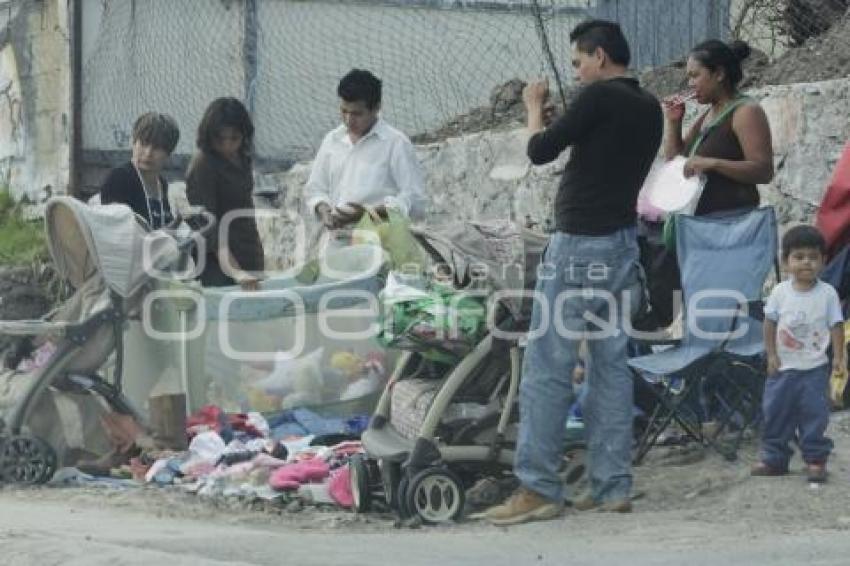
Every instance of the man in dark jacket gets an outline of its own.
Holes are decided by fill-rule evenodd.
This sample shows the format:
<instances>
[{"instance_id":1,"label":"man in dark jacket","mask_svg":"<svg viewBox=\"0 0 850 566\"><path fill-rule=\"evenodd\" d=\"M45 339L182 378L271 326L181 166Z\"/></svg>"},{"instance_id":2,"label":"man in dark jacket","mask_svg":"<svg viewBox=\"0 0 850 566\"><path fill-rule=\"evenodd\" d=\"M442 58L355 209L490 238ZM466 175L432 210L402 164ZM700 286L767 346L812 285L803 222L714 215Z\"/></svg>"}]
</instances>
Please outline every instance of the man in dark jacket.
<instances>
[{"instance_id":1,"label":"man in dark jacket","mask_svg":"<svg viewBox=\"0 0 850 566\"><path fill-rule=\"evenodd\" d=\"M641 187L661 144L662 114L658 100L625 74L630 60L630 49L617 23L595 20L578 25L571 34L573 49L572 65L583 88L563 116L544 129L544 108L549 86L543 81L529 84L524 91L530 135L527 151L532 164L550 163L569 147L571 152L555 201L556 228L540 266L528 346L524 357L520 397L520 428L514 470L522 485L504 504L490 509L486 516L492 523L504 525L557 517L563 509L563 483L558 473L562 463L566 419L574 397L571 379L581 340L587 340L589 360L583 415L588 438L591 494L573 505L577 508L630 511L633 385L626 354L627 339L623 321L635 313L642 290L636 235L636 200Z\"/></svg>"}]
</instances>

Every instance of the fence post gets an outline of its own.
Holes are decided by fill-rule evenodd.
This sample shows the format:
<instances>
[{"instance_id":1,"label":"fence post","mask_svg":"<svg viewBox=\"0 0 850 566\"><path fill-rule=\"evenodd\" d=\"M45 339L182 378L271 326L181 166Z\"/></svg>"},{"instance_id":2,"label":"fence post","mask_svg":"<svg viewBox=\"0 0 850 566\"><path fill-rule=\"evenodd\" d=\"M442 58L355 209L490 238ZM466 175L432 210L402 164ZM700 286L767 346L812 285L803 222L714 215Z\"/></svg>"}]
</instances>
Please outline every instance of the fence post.
<instances>
[{"instance_id":1,"label":"fence post","mask_svg":"<svg viewBox=\"0 0 850 566\"><path fill-rule=\"evenodd\" d=\"M82 181L82 148L83 144L82 127L82 40L82 16L83 4L82 0L72 0L68 6L68 18L70 73L70 94L69 99L70 113L70 140L68 185L67 190L71 196L80 196Z\"/></svg>"},{"instance_id":2,"label":"fence post","mask_svg":"<svg viewBox=\"0 0 850 566\"><path fill-rule=\"evenodd\" d=\"M258 0L243 0L244 19L243 42L243 55L245 103L250 114L254 117L255 107L256 83L258 72Z\"/></svg>"}]
</instances>

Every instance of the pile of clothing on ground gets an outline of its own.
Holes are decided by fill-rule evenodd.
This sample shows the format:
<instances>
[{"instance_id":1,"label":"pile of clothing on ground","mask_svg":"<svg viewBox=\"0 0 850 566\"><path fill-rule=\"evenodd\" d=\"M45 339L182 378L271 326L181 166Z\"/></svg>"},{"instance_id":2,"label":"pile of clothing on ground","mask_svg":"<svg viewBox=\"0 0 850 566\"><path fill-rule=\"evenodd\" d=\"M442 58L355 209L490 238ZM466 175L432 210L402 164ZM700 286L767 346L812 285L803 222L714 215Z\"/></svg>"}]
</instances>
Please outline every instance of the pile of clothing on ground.
<instances>
[{"instance_id":1,"label":"pile of clothing on ground","mask_svg":"<svg viewBox=\"0 0 850 566\"><path fill-rule=\"evenodd\" d=\"M171 486L206 497L237 497L250 500L299 500L308 504L331 504L346 508L352 505L348 466L350 456L363 452L359 437L368 424L367 415L345 418L324 417L306 408L285 411L267 419L260 413L228 414L215 405L204 407L186 420L186 432L189 442L187 450L163 449L145 441L144 434L135 434L133 453L128 462L107 470L108 477L99 477L82 465L79 470L61 470L54 479L54 484L101 485L124 487L146 484ZM124 426L111 428L128 429Z\"/></svg>"}]
</instances>

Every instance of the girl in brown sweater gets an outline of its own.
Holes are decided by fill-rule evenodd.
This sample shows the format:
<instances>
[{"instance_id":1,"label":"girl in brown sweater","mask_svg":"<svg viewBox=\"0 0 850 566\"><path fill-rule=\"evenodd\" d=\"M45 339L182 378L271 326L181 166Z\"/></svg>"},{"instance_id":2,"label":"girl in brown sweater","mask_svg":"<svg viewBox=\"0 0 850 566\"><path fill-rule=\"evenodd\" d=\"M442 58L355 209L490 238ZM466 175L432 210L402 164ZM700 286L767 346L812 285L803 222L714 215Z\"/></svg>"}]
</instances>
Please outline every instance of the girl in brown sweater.
<instances>
[{"instance_id":1,"label":"girl in brown sweater","mask_svg":"<svg viewBox=\"0 0 850 566\"><path fill-rule=\"evenodd\" d=\"M188 201L192 204L202 206L216 216L218 228L208 241L204 269L200 277L203 286L225 286L237 283L245 290L257 290L264 266L263 251L256 225L253 201L252 152L254 129L249 113L243 104L235 98L219 98L212 102L206 111L198 129L197 140L198 151L189 166L186 180Z\"/></svg>"}]
</instances>

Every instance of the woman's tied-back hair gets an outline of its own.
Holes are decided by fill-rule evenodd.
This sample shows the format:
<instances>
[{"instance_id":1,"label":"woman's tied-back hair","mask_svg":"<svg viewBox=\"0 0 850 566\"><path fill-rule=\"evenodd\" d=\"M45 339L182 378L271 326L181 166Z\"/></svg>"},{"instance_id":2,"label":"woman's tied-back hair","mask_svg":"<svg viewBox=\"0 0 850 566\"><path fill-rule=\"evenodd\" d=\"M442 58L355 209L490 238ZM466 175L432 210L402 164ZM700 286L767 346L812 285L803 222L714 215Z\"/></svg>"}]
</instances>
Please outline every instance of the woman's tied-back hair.
<instances>
[{"instance_id":1,"label":"woman's tied-back hair","mask_svg":"<svg viewBox=\"0 0 850 566\"><path fill-rule=\"evenodd\" d=\"M380 80L368 70L356 69L351 69L340 81L338 85L337 93L340 98L347 102L354 102L363 101L369 110L374 110L380 105L382 96L382 84Z\"/></svg>"},{"instance_id":2,"label":"woman's tied-back hair","mask_svg":"<svg viewBox=\"0 0 850 566\"><path fill-rule=\"evenodd\" d=\"M213 143L224 128L231 127L241 134L243 139L240 148L240 155L246 162L250 162L253 149L254 126L249 113L241 101L232 97L222 97L213 101L206 110L198 128L196 145L204 153L210 155L214 154Z\"/></svg>"},{"instance_id":3,"label":"woman's tied-back hair","mask_svg":"<svg viewBox=\"0 0 850 566\"><path fill-rule=\"evenodd\" d=\"M175 120L170 115L154 112L148 112L138 117L134 124L132 134L132 142L139 142L144 145L149 145L162 150L170 155L177 146L180 136L179 128Z\"/></svg>"},{"instance_id":4,"label":"woman's tied-back hair","mask_svg":"<svg viewBox=\"0 0 850 566\"><path fill-rule=\"evenodd\" d=\"M593 54L597 48L601 48L615 64L629 66L631 56L629 46L620 26L615 22L603 20L587 20L577 25L570 34L570 42L575 44L580 51L587 54Z\"/></svg>"},{"instance_id":5,"label":"woman's tied-back hair","mask_svg":"<svg viewBox=\"0 0 850 566\"><path fill-rule=\"evenodd\" d=\"M730 89L734 90L743 78L742 61L749 57L751 50L746 42L737 40L727 44L719 40L709 40L699 44L692 49L690 56L710 71L714 72L719 69L723 69Z\"/></svg>"},{"instance_id":6,"label":"woman's tied-back hair","mask_svg":"<svg viewBox=\"0 0 850 566\"><path fill-rule=\"evenodd\" d=\"M818 229L810 225L798 225L788 230L783 236L781 244L783 260L787 260L793 250L804 248L815 248L820 250L821 254L826 254L826 243L824 238Z\"/></svg>"}]
</instances>

